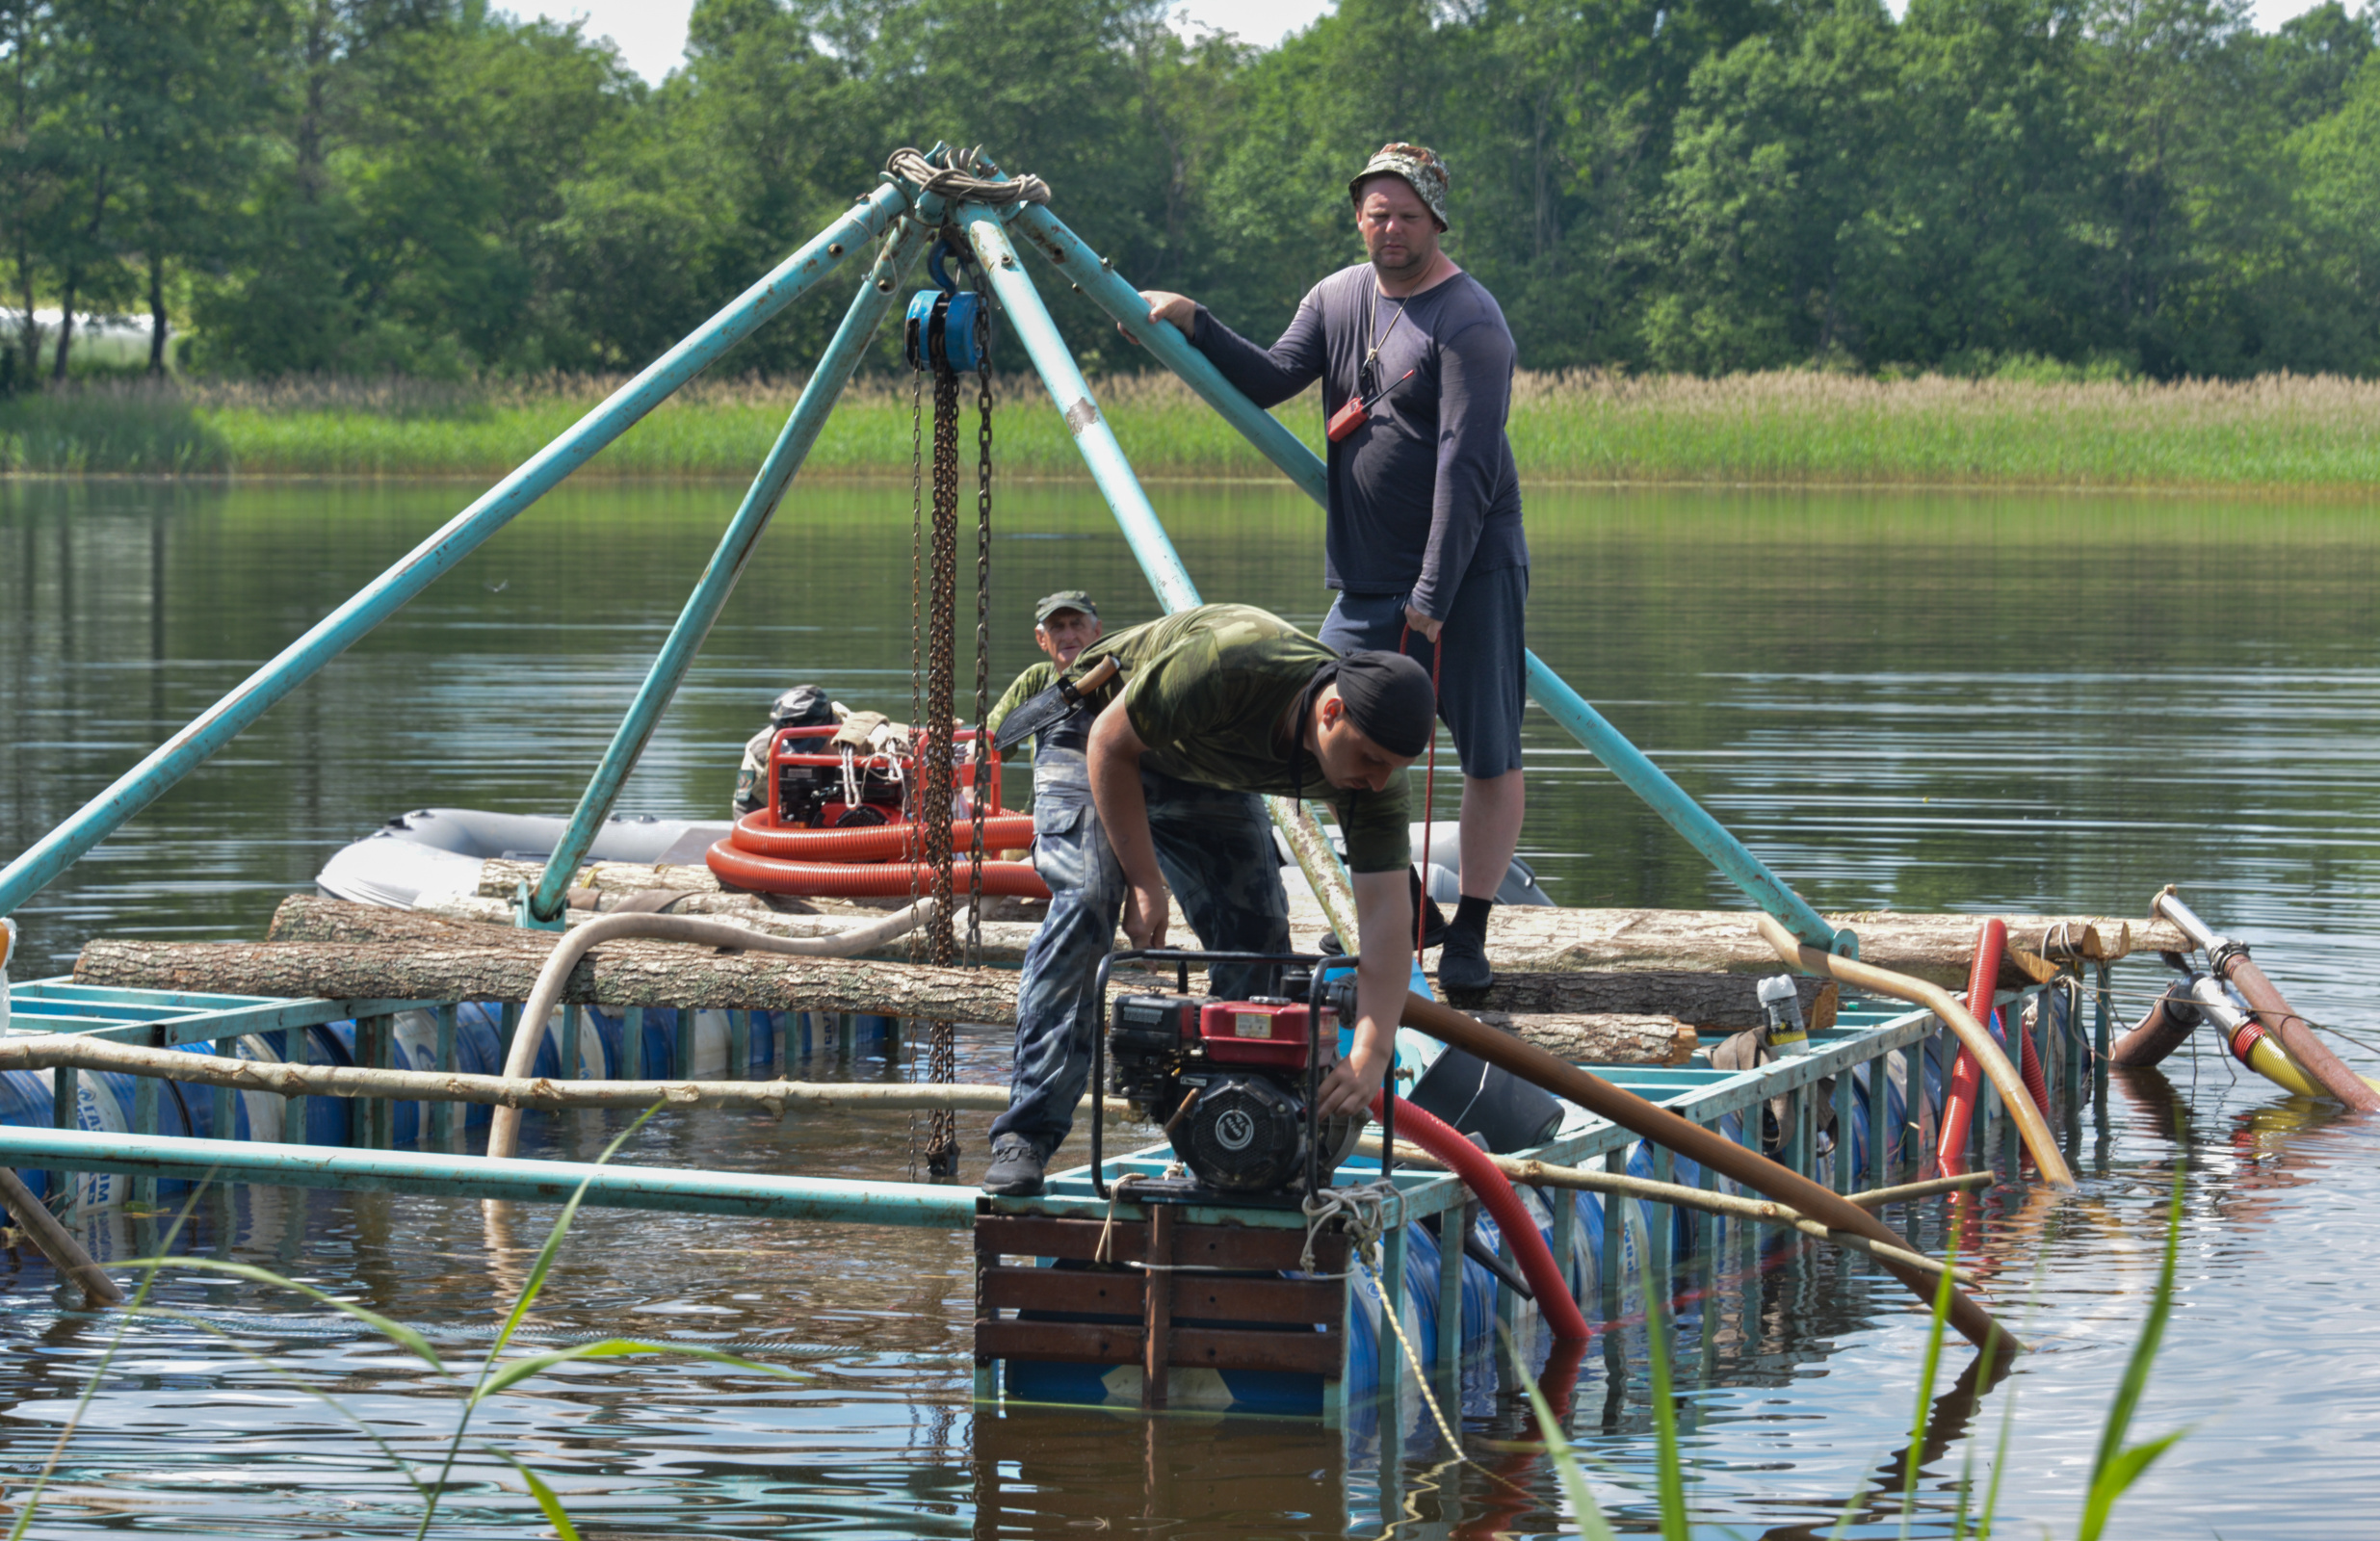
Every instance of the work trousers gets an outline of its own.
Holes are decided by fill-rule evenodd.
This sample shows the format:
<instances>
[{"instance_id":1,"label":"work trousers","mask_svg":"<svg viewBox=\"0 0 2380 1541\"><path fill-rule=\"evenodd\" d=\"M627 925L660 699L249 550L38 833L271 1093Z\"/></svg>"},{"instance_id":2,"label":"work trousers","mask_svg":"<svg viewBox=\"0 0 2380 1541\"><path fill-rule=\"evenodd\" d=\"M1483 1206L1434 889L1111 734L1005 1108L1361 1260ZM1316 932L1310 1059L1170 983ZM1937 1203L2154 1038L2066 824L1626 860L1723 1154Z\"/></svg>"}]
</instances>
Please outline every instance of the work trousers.
<instances>
[{"instance_id":1,"label":"work trousers","mask_svg":"<svg viewBox=\"0 0 2380 1541\"><path fill-rule=\"evenodd\" d=\"M1087 1083L1094 1034L1103 1030L1103 1006L1096 988L1098 964L1113 948L1128 886L1093 806L1084 752L1044 746L1034 761L1034 866L1053 893L1048 914L1028 948L1021 976L1010 1105L992 1124L992 1138L1014 1135L1031 1140L1045 1158L1064 1140ZM1287 901L1269 822L1259 797L1187 783L1144 769L1142 781L1159 866L1203 948L1216 951L1279 953L1289 950ZM1224 1000L1274 992L1277 970L1232 964L1210 971L1210 989Z\"/></svg>"}]
</instances>

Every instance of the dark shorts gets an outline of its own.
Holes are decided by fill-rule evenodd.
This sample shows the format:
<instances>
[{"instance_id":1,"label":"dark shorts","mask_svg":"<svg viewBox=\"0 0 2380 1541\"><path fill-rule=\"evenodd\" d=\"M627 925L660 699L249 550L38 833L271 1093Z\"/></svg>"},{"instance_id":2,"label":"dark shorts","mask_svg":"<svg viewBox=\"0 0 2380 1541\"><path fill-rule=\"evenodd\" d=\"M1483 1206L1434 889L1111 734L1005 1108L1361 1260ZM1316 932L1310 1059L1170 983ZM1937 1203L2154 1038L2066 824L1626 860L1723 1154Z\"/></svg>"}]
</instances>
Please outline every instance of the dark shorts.
<instances>
[{"instance_id":1,"label":"dark shorts","mask_svg":"<svg viewBox=\"0 0 2380 1541\"><path fill-rule=\"evenodd\" d=\"M1521 721L1526 683L1525 611L1530 581L1527 566L1470 572L1458 588L1442 633L1444 658L1439 664L1439 716L1451 729L1464 776L1488 780L1521 767ZM1341 592L1320 632L1321 641L1342 652L1399 649L1407 594L1363 594ZM1427 666L1433 646L1417 634L1403 647Z\"/></svg>"}]
</instances>

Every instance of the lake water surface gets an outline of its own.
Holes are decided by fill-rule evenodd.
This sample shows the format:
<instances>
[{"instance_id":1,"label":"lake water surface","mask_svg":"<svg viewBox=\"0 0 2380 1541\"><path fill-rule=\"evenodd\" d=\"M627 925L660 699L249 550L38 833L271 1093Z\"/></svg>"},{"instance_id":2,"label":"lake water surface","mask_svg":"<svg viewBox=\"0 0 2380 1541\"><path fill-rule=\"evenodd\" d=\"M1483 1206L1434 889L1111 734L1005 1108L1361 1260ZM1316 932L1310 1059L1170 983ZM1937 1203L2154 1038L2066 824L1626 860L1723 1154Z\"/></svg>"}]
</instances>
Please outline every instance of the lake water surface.
<instances>
[{"instance_id":1,"label":"lake water surface","mask_svg":"<svg viewBox=\"0 0 2380 1541\"><path fill-rule=\"evenodd\" d=\"M2027 494L1540 489L1531 489L1532 641L1545 658L1821 908L2140 913L2164 881L2238 935L2308 1015L2380 1038L2379 512L2367 505ZM2072 1535L2102 1420L2144 1315L2176 1174L2189 1167L2177 1307L2133 1437L2192 1428L2118 1510L2110 1534L2136 1537L2380 1535L2367 1496L2380 1476L2380 1344L2368 1299L2380 1260L2380 1136L2232 1071L2211 1046L2119 1082L2071 1151L2083 1188L2061 1203L2011 1183L1972 1212L1960 1250L1995 1272L1994 1304L2043 1349L1987 1395L1943 1380L1924 1434L1917 1512L1893 1498L1916 1406L1925 1325L1896 1283L1830 1252L1789 1250L1720 1280L1673 1345L1694 1504L1711 1536L1823 1536L1951 1535L1954 1487L2006 1440L1998 1504L2007 1533ZM1524 1450L1526 1410L1484 1390L1462 1411L1472 1453L1530 1495L1520 1499L1418 1428L1400 1447L1285 1422L973 1407L968 1389L969 1251L959 1236L587 1213L536 1312L545 1330L817 1345L798 1382L676 1360L567 1366L481 1408L436 1534L537 1533L545 1525L502 1450L547 1476L588 1536L1568 1534L1551 1476ZM412 806L568 809L741 489L598 484L550 497L22 910L29 974L64 972L91 934L249 939L337 847ZM470 498L458 484L205 486L99 482L0 484L0 855L18 851ZM458 1417L452 1386L412 1358L260 1285L179 1281L159 1293L206 1319L130 1331L67 1448L34 1534L411 1535L421 1504L395 1463L435 1461ZM791 497L627 792L624 810L719 816L740 746L777 689L805 680L901 717L910 696L908 488L825 483ZM173 1247L263 1264L402 1319L464 1333L495 1319L544 1236L549 1211L493 1224L470 1202L260 1190L195 1211ZM1593 761L1532 712L1526 851L1561 903L1739 906L1739 899ZM994 692L1031 658L1030 602L1055 588L1091 588L1112 626L1155 614L1144 584L1089 487L1004 488L993 560ZM1203 591L1320 621L1320 520L1303 499L1269 486L1157 486L1151 489ZM38 1257L0 1252L0 1473L13 1501L47 1455L111 1338L106 1324L65 1312ZM622 1160L839 1175L903 1175L908 1135L898 1118L766 1121L708 1113L657 1120ZM1623 1529L1652 1528L1651 1422L1641 1324L1618 1322L1588 1352L1568 1419ZM532 1117L536 1149L591 1158L619 1122ZM104 1240L120 1258L159 1246L170 1218L124 1217ZM1002 1045L963 1043L962 1079L1002 1080ZM2162 982L2144 961L2116 972L2126 1016ZM1941 1205L1910 1222L1924 1246L1945 1244ZM814 1077L892 1073L866 1061L807 1067Z\"/></svg>"}]
</instances>

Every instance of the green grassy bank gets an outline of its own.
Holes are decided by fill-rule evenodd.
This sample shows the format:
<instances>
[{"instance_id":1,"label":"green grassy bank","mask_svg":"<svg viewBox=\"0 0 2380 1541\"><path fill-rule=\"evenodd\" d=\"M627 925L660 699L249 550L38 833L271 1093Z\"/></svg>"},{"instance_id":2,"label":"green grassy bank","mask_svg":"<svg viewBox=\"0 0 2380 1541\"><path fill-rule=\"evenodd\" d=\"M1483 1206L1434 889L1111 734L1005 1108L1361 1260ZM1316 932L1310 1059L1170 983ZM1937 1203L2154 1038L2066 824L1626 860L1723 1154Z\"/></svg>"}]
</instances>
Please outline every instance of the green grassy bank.
<instances>
[{"instance_id":1,"label":"green grassy bank","mask_svg":"<svg viewBox=\"0 0 2380 1541\"><path fill-rule=\"evenodd\" d=\"M2328 378L2272 377L2237 383L2048 383L1925 378L1892 382L1798 372L1712 379L1523 375L1509 427L1524 477L1582 482L1891 483L2353 489L2380 486L2380 385ZM13 473L492 477L517 464L570 424L616 381L575 379L526 383L311 382L267 386L105 384L74 388L0 403L0 465ZM628 477L748 476L764 457L797 393L788 382L700 383L653 414L592 462L593 473ZM1268 477L1270 467L1175 380L1144 376L1101 381L1098 396L1135 465L1150 478ZM905 387L855 387L830 421L808 462L812 475L907 475L911 411ZM1011 375L997 426L997 463L1008 475L1079 478L1083 473L1063 425L1035 381ZM1319 449L1320 413L1311 397L1281 408L1282 420ZM972 405L961 443L972 456Z\"/></svg>"}]
</instances>

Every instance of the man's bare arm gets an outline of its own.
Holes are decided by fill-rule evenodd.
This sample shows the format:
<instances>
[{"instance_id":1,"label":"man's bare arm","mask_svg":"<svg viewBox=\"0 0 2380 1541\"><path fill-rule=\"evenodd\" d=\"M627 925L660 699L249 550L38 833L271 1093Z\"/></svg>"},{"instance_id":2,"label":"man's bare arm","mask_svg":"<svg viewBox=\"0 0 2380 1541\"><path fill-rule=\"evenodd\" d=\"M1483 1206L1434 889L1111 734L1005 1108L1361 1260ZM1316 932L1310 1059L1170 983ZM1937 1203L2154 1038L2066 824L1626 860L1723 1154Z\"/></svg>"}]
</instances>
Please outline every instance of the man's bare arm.
<instances>
[{"instance_id":1,"label":"man's bare arm","mask_svg":"<svg viewBox=\"0 0 2380 1541\"><path fill-rule=\"evenodd\" d=\"M1093 800L1107 839L1130 886L1123 923L1127 937L1137 949L1164 947L1168 918L1167 891L1157 858L1148 822L1146 798L1138 770L1146 746L1134 729L1121 698L1106 707L1094 722L1087 740L1087 770Z\"/></svg>"},{"instance_id":2,"label":"man's bare arm","mask_svg":"<svg viewBox=\"0 0 2380 1541\"><path fill-rule=\"evenodd\" d=\"M1407 873L1400 871L1351 875L1362 950L1357 974L1357 1015L1348 1057L1335 1067L1321 1088L1319 1106L1323 1116L1363 1113L1378 1091L1393 1057L1395 1033L1408 991L1414 928Z\"/></svg>"}]
</instances>

